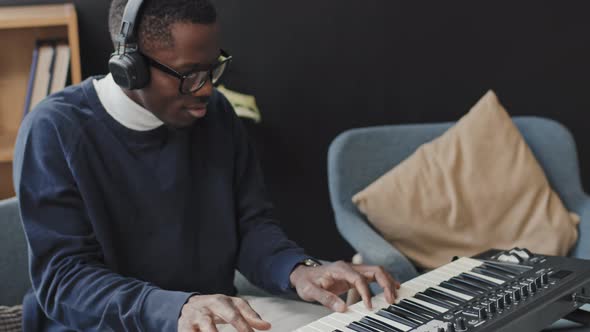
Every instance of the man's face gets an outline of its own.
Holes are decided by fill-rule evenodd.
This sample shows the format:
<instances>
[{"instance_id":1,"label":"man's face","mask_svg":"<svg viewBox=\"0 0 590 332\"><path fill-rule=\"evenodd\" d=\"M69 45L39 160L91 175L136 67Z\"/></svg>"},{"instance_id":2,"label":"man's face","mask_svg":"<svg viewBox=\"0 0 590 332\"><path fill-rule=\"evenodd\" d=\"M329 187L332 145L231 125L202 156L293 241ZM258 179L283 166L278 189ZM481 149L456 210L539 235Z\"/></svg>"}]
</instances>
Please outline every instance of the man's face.
<instances>
[{"instance_id":1,"label":"man's face","mask_svg":"<svg viewBox=\"0 0 590 332\"><path fill-rule=\"evenodd\" d=\"M207 102L213 91L213 86L210 80L201 88L192 94L180 94L179 89L180 80L150 66L150 83L144 88L140 90L129 91L130 97L150 111L158 118L167 125L179 128L189 126L197 119L205 116L207 111ZM170 67L180 73L186 73L192 70L197 64L212 64L216 62L219 55L218 34L218 24L175 23L170 27L173 40L173 47L153 47L143 52L152 58Z\"/></svg>"}]
</instances>

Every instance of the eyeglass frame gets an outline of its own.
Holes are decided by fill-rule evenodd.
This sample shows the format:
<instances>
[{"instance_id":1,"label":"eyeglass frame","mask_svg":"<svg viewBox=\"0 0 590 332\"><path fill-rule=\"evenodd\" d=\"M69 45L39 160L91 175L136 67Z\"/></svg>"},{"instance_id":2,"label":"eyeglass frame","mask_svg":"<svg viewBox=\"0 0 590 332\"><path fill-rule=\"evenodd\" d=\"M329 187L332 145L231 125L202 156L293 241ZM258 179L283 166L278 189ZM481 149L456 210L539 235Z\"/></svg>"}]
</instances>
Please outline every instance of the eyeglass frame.
<instances>
[{"instance_id":1,"label":"eyeglass frame","mask_svg":"<svg viewBox=\"0 0 590 332\"><path fill-rule=\"evenodd\" d=\"M233 57L223 49L220 49L220 56L224 57L223 61L218 61L217 63L208 65L204 65L198 64L196 69L190 71L183 74L175 70L168 65L164 64L142 52L139 53L147 60L149 65L167 74L180 80L178 89L180 94L186 95L194 93L202 88L206 83L207 79L201 81L198 87L192 91L184 92L182 89L184 81L191 75L195 74L194 73L206 71L208 72L208 79L212 81L213 85L218 82L213 82L213 71L218 67L222 65L228 65L233 59ZM223 73L225 72L225 68Z\"/></svg>"}]
</instances>

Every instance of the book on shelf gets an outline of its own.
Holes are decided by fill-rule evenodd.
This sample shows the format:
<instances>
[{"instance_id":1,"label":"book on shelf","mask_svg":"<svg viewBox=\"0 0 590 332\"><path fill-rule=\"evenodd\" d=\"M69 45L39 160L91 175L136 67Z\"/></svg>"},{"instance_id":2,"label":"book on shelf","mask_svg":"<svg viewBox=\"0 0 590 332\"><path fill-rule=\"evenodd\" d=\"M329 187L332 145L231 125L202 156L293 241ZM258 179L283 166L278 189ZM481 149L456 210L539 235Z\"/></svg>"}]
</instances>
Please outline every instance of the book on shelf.
<instances>
[{"instance_id":1,"label":"book on shelf","mask_svg":"<svg viewBox=\"0 0 590 332\"><path fill-rule=\"evenodd\" d=\"M59 91L65 88L67 80L70 60L70 50L69 45L64 43L56 44L55 53L56 53L54 66L53 67L53 77L52 79L49 93L51 94Z\"/></svg>"},{"instance_id":2,"label":"book on shelf","mask_svg":"<svg viewBox=\"0 0 590 332\"><path fill-rule=\"evenodd\" d=\"M35 80L36 69L38 64L39 52L39 48L35 47L33 51L32 62L28 81L27 86L25 98L24 109L23 115L26 115L31 106L31 102L33 87Z\"/></svg>"},{"instance_id":3,"label":"book on shelf","mask_svg":"<svg viewBox=\"0 0 590 332\"><path fill-rule=\"evenodd\" d=\"M70 61L70 48L66 42L59 40L38 40L33 53L33 59L30 71L29 80L27 86L23 116L30 112L38 103L50 94L54 93L63 89L66 85Z\"/></svg>"}]
</instances>

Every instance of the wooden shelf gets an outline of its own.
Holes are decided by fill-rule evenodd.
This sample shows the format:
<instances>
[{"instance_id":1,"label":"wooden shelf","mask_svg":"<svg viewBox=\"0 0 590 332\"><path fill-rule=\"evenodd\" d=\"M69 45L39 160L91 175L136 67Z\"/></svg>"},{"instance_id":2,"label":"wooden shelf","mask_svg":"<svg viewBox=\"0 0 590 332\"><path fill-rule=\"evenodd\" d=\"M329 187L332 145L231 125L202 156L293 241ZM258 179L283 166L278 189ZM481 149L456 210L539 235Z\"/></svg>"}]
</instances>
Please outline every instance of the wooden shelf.
<instances>
[{"instance_id":1,"label":"wooden shelf","mask_svg":"<svg viewBox=\"0 0 590 332\"><path fill-rule=\"evenodd\" d=\"M36 41L42 39L67 39L70 49L70 64L71 82L75 84L80 83L82 78L80 56L77 15L73 4L58 4L54 5L0 6L0 38L5 48L0 54L0 199L14 195L12 184L12 162L16 137L22 118L27 85L32 61L32 56Z\"/></svg>"},{"instance_id":2,"label":"wooden shelf","mask_svg":"<svg viewBox=\"0 0 590 332\"><path fill-rule=\"evenodd\" d=\"M71 51L71 78L73 83L80 83L82 78L81 69L78 28L77 15L73 4L59 4L57 5L42 5L20 6L12 6L0 7L0 29L26 29L56 27L62 27L67 30L65 36L68 40Z\"/></svg>"},{"instance_id":3,"label":"wooden shelf","mask_svg":"<svg viewBox=\"0 0 590 332\"><path fill-rule=\"evenodd\" d=\"M0 29L17 28L43 27L52 26L66 25L72 20L76 18L76 13L73 4L60 4L58 5L19 6L9 7L0 7Z\"/></svg>"}]
</instances>

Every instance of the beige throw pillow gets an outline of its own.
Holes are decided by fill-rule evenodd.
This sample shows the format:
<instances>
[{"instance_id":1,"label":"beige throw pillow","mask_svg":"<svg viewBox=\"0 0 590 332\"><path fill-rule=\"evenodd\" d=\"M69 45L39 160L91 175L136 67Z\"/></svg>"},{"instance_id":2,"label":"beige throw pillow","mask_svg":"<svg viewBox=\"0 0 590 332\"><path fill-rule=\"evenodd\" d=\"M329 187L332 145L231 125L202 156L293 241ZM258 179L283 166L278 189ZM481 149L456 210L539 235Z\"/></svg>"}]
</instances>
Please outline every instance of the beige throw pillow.
<instances>
[{"instance_id":1,"label":"beige throw pillow","mask_svg":"<svg viewBox=\"0 0 590 332\"><path fill-rule=\"evenodd\" d=\"M542 254L565 255L577 240L577 225L580 219L568 213L558 196L552 191L542 169L511 119L493 92L489 91L464 117L440 137L421 146L415 153L352 198L359 209L385 238L417 265L426 268L435 268L448 263L453 256L470 256L491 248L508 249L516 246L523 247Z\"/></svg>"}]
</instances>

